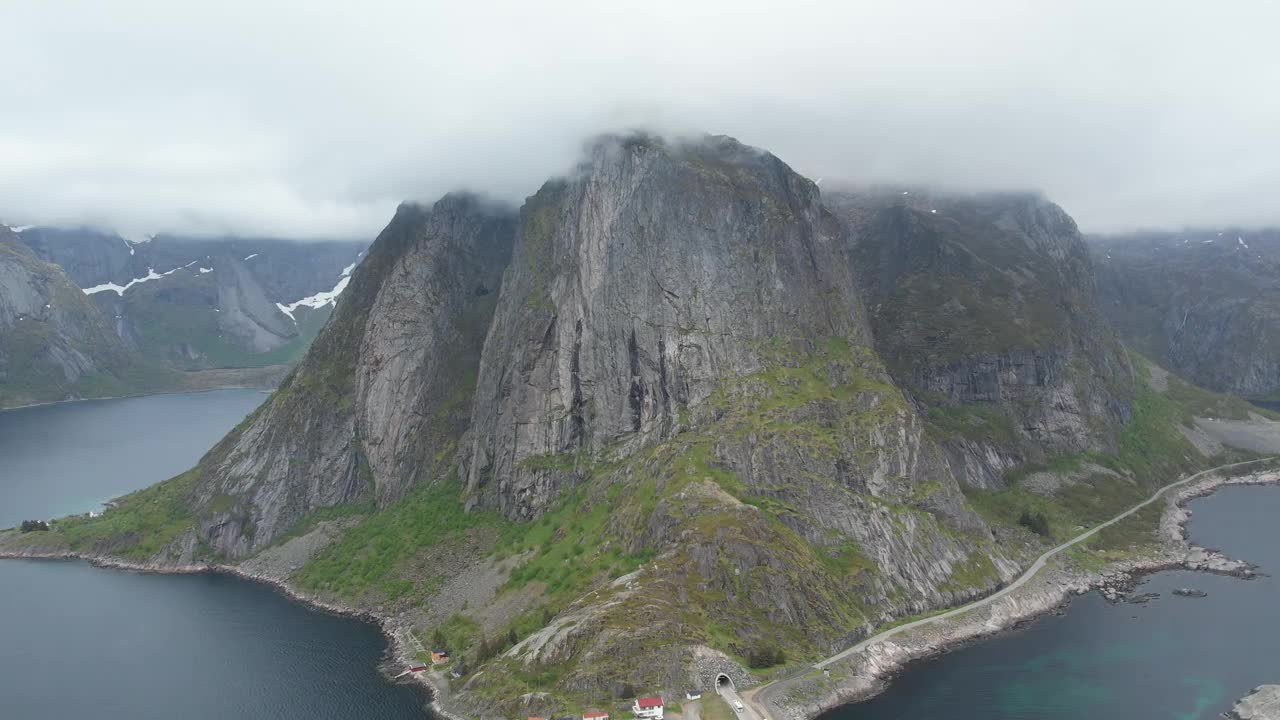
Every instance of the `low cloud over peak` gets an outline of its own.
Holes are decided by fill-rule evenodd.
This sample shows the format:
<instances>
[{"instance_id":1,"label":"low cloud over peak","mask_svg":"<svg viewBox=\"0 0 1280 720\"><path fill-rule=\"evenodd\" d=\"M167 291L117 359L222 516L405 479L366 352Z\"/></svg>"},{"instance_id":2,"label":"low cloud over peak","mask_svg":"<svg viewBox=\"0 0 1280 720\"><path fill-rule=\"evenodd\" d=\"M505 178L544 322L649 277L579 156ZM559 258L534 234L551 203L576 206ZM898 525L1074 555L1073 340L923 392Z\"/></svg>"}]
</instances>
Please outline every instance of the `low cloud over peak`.
<instances>
[{"instance_id":1,"label":"low cloud over peak","mask_svg":"<svg viewBox=\"0 0 1280 720\"><path fill-rule=\"evenodd\" d=\"M725 133L772 152L807 176L865 184L896 183L962 190L1038 189L1069 210L1088 231L1218 224L1280 224L1280 157L1272 136L1280 121L1280 98L1268 90L1280 71L1280 55L1269 50L1280 12L1273 3L1087 2L1054 4L1012 2L791 3L715 2L435 4L230 1L199 6L151 0L14 2L0 8L0 95L0 217L11 223L92 224L135 234L157 232L325 237L372 236L404 200L429 201L461 186L517 202L548 177L571 168L586 136L642 126L667 133Z\"/></svg>"}]
</instances>

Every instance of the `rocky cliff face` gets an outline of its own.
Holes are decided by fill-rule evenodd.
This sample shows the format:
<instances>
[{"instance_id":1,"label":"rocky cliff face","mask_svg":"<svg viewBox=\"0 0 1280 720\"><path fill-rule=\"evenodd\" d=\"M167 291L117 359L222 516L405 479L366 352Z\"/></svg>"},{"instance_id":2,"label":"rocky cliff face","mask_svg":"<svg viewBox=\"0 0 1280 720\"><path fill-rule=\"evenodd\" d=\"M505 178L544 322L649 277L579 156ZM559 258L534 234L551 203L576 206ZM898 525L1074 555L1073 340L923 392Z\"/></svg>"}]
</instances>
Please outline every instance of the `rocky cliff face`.
<instances>
[{"instance_id":1,"label":"rocky cliff face","mask_svg":"<svg viewBox=\"0 0 1280 720\"><path fill-rule=\"evenodd\" d=\"M296 361L327 318L331 305L328 299L349 274L365 245L358 242L293 242L271 239L201 239L161 236L140 242L89 229L60 229L37 227L24 229L18 236L43 259L61 265L112 322L117 334L130 348L155 361L183 369L253 366Z\"/></svg>"},{"instance_id":2,"label":"rocky cliff face","mask_svg":"<svg viewBox=\"0 0 1280 720\"><path fill-rule=\"evenodd\" d=\"M1229 229L1221 231L1194 231L1091 238L1103 311L1128 343L1194 383L1210 389L1258 399L1275 398L1280 392L1280 231L1250 231Z\"/></svg>"},{"instance_id":3,"label":"rocky cliff face","mask_svg":"<svg viewBox=\"0 0 1280 720\"><path fill-rule=\"evenodd\" d=\"M867 333L841 226L819 206L816 186L791 172L776 158L725 139L674 148L645 137L600 142L572 180L547 183L523 208L515 259L507 275L480 369L470 454L465 460L470 494L517 519L542 513L574 474L535 467L529 461L542 456L606 450L626 454L670 437L691 424L689 417L727 379L761 371L768 346L787 346L805 352L827 338L865 346Z\"/></svg>"},{"instance_id":4,"label":"rocky cliff face","mask_svg":"<svg viewBox=\"0 0 1280 720\"><path fill-rule=\"evenodd\" d=\"M40 260L6 228L0 226L0 407L102 394L123 385L123 377L134 369L132 358L106 321L59 267Z\"/></svg>"},{"instance_id":5,"label":"rocky cliff face","mask_svg":"<svg viewBox=\"0 0 1280 720\"><path fill-rule=\"evenodd\" d=\"M1073 222L1060 208L1034 195L955 196L895 191L862 193L829 193L824 201L853 228L856 265L870 311L877 348L894 377L926 412L963 479L974 485L1002 488L1001 474L1007 469L1058 454L1114 450L1118 431L1129 419L1133 394L1132 370L1117 338L1099 314L1090 255Z\"/></svg>"},{"instance_id":6,"label":"rocky cliff face","mask_svg":"<svg viewBox=\"0 0 1280 720\"><path fill-rule=\"evenodd\" d=\"M436 480L464 427L482 341L511 244L512 218L472 197L450 196L428 209L404 205L373 245L366 260L356 269L343 301L305 359L264 407L209 453L202 465L197 503L208 512L201 519L201 537L211 548L236 558L270 542L311 510L366 498L387 502L400 496L412 482Z\"/></svg>"}]
</instances>

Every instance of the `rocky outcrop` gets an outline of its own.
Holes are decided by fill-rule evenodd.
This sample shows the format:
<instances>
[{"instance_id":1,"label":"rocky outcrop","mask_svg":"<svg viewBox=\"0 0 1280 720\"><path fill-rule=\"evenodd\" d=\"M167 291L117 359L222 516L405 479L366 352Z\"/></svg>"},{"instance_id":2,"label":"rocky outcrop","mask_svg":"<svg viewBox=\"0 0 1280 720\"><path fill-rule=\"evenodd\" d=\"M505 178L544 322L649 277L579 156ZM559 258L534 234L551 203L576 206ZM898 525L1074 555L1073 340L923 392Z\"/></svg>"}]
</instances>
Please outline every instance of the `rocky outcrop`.
<instances>
[{"instance_id":1,"label":"rocky outcrop","mask_svg":"<svg viewBox=\"0 0 1280 720\"><path fill-rule=\"evenodd\" d=\"M1057 454L1114 450L1119 429L1130 419L1134 376L1124 350L1099 313L1089 253L1073 221L1060 208L1036 195L957 196L904 191L828 193L823 201L852 226L855 263L870 312L876 348L892 374L922 408L945 445L958 475L972 486L1001 487L1005 470Z\"/></svg>"},{"instance_id":2,"label":"rocky outcrop","mask_svg":"<svg viewBox=\"0 0 1280 720\"><path fill-rule=\"evenodd\" d=\"M342 302L304 360L269 402L209 453L201 464L196 506L203 510L198 534L210 547L232 558L242 557L269 543L311 510L370 497L384 504L399 497L414 481L437 479L465 425L480 347L494 304L493 295L510 252L513 223L509 214L469 196L447 196L430 209L403 205L354 274Z\"/></svg>"},{"instance_id":3,"label":"rocky outcrop","mask_svg":"<svg viewBox=\"0 0 1280 720\"><path fill-rule=\"evenodd\" d=\"M1229 720L1280 720L1280 685L1263 685L1258 687L1235 704L1230 712L1223 714Z\"/></svg>"},{"instance_id":4,"label":"rocky outcrop","mask_svg":"<svg viewBox=\"0 0 1280 720\"><path fill-rule=\"evenodd\" d=\"M1089 240L1093 252L1102 309L1127 343L1191 382L1212 390L1265 400L1280 394L1280 230L1250 231L1227 229L1220 231L1193 231L1093 237Z\"/></svg>"},{"instance_id":5,"label":"rocky outcrop","mask_svg":"<svg viewBox=\"0 0 1280 720\"><path fill-rule=\"evenodd\" d=\"M135 360L115 335L107 322L58 266L41 261L6 228L0 226L0 407L105 394L126 386L126 374L135 369Z\"/></svg>"}]
</instances>

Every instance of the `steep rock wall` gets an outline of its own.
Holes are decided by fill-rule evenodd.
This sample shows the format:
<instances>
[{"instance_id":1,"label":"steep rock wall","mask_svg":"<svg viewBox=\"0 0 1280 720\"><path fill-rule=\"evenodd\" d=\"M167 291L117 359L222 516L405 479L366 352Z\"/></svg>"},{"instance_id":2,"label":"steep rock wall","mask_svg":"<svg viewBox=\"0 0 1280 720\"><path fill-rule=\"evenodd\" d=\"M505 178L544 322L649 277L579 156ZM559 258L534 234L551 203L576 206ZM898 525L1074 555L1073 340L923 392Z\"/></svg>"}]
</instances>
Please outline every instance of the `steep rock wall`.
<instances>
[{"instance_id":1,"label":"steep rock wall","mask_svg":"<svg viewBox=\"0 0 1280 720\"><path fill-rule=\"evenodd\" d=\"M239 558L268 543L314 509L365 499L386 503L400 496L417 478L439 471L461 431L481 342L492 308L492 293L510 252L512 225L509 215L470 196L447 196L432 207L402 206L355 273L334 314L303 361L268 403L211 451L201 464L196 504L201 508L199 536L213 549Z\"/></svg>"},{"instance_id":2,"label":"steep rock wall","mask_svg":"<svg viewBox=\"0 0 1280 720\"><path fill-rule=\"evenodd\" d=\"M1103 312L1128 343L1190 381L1208 389L1262 400L1280 397L1280 230L1250 231L1227 229L1220 231L1190 231L1178 233L1150 233L1090 238Z\"/></svg>"},{"instance_id":3,"label":"steep rock wall","mask_svg":"<svg viewBox=\"0 0 1280 720\"><path fill-rule=\"evenodd\" d=\"M1072 220L1058 207L1034 195L951 196L906 192L829 193L824 200L853 230L855 253L879 351L897 381L913 395L945 444L958 474L969 484L999 488L1003 471L1026 462L1040 462L1050 455L1115 449L1118 430L1130 417L1133 388L1132 372L1122 346L1100 314L1090 255Z\"/></svg>"},{"instance_id":4,"label":"steep rock wall","mask_svg":"<svg viewBox=\"0 0 1280 720\"><path fill-rule=\"evenodd\" d=\"M817 188L772 156L724 138L685 144L633 137L599 142L571 180L549 182L523 206L517 244L480 367L467 472L470 494L513 518L529 518L543 510L574 473L530 467L538 457L612 448L623 454L668 437L688 423L687 413L701 405L723 379L761 370L762 348L773 342L811 345L827 337L865 345L867 335L841 228L819 205Z\"/></svg>"}]
</instances>

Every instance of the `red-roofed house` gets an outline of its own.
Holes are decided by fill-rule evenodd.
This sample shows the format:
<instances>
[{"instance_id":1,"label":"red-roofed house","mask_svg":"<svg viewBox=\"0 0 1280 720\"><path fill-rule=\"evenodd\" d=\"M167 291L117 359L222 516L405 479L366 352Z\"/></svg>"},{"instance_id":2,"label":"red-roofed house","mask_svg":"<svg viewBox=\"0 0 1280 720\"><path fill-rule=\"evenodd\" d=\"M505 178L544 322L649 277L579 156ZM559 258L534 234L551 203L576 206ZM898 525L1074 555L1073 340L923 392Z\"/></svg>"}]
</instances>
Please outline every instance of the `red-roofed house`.
<instances>
[{"instance_id":1,"label":"red-roofed house","mask_svg":"<svg viewBox=\"0 0 1280 720\"><path fill-rule=\"evenodd\" d=\"M662 720L664 715L664 706L662 698L659 696L637 698L633 707L633 713L638 718L644 718L650 720Z\"/></svg>"},{"instance_id":2,"label":"red-roofed house","mask_svg":"<svg viewBox=\"0 0 1280 720\"><path fill-rule=\"evenodd\" d=\"M584 712L582 716L583 720L608 720L609 716L607 712L595 710Z\"/></svg>"}]
</instances>

